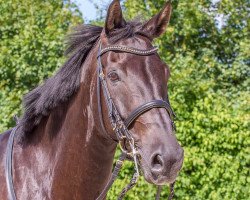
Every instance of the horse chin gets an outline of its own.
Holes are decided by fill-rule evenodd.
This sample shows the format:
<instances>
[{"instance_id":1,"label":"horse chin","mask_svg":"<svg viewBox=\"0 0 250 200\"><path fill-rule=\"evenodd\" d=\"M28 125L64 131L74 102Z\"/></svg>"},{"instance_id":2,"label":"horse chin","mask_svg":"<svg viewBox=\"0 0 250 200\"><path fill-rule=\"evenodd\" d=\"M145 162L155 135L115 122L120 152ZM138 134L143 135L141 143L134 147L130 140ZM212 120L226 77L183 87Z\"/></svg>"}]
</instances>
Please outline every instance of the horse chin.
<instances>
[{"instance_id":1,"label":"horse chin","mask_svg":"<svg viewBox=\"0 0 250 200\"><path fill-rule=\"evenodd\" d=\"M178 175L177 173L175 176L168 177L166 176L154 176L150 171L146 171L142 170L144 175L145 180L149 183L152 184L156 185L161 186L169 184L174 183Z\"/></svg>"}]
</instances>

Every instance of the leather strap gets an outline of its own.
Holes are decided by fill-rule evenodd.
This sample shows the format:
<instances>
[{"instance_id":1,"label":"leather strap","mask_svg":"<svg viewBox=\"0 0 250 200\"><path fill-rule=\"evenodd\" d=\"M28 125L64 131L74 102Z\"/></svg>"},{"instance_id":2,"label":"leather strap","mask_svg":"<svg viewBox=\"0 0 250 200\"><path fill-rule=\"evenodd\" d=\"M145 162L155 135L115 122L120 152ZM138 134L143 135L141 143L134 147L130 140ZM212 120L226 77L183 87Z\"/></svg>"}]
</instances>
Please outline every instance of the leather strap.
<instances>
[{"instance_id":1,"label":"leather strap","mask_svg":"<svg viewBox=\"0 0 250 200\"><path fill-rule=\"evenodd\" d=\"M100 57L107 52L112 51L116 51L124 53L128 53L142 56L146 56L156 53L158 50L158 48L156 47L153 48L148 50L143 50L130 47L128 47L120 45L119 46L117 45L112 45L108 46L102 49L100 53L99 51L98 57Z\"/></svg>"},{"instance_id":2,"label":"leather strap","mask_svg":"<svg viewBox=\"0 0 250 200\"><path fill-rule=\"evenodd\" d=\"M170 184L170 193L168 197L168 200L172 200L173 199L175 194L174 189L175 183L176 182Z\"/></svg>"},{"instance_id":3,"label":"leather strap","mask_svg":"<svg viewBox=\"0 0 250 200\"><path fill-rule=\"evenodd\" d=\"M140 106L131 113L129 117L125 120L124 124L125 124L127 128L131 125L132 122L141 115L150 110L153 108L165 108L167 111L172 121L173 121L173 112L170 106L166 101L160 100L153 100L149 102Z\"/></svg>"},{"instance_id":4,"label":"leather strap","mask_svg":"<svg viewBox=\"0 0 250 200\"><path fill-rule=\"evenodd\" d=\"M160 200L161 190L162 192L162 186L158 186L157 188L157 192L155 200Z\"/></svg>"},{"instance_id":5,"label":"leather strap","mask_svg":"<svg viewBox=\"0 0 250 200\"><path fill-rule=\"evenodd\" d=\"M5 168L6 176L6 180L8 192L10 196L9 195L9 200L16 200L16 197L14 187L12 176L12 158L13 150L14 138L16 131L17 127L13 128L9 137L7 145L6 156L6 166L5 164L6 170Z\"/></svg>"},{"instance_id":6,"label":"leather strap","mask_svg":"<svg viewBox=\"0 0 250 200\"><path fill-rule=\"evenodd\" d=\"M130 183L124 188L123 189L118 198L118 200L122 200L125 196L127 192L133 188L136 184L139 178L139 175L135 169L135 172L131 180L130 179Z\"/></svg>"},{"instance_id":7,"label":"leather strap","mask_svg":"<svg viewBox=\"0 0 250 200\"><path fill-rule=\"evenodd\" d=\"M98 59L97 76L97 95L98 109L99 119L102 131L108 139L110 139L118 143L118 140L117 139L113 139L109 133L107 131L105 127L103 119L103 115L101 101L101 86L100 75L102 72L101 66L100 59ZM100 54L100 50L99 48L99 52ZM104 95L106 94L104 93L103 93Z\"/></svg>"},{"instance_id":8,"label":"leather strap","mask_svg":"<svg viewBox=\"0 0 250 200\"><path fill-rule=\"evenodd\" d=\"M127 156L128 155L124 152L123 152L120 157L116 162L116 165L109 180L107 184L102 192L96 200L101 200L105 199L106 196L109 190L112 186L118 175L122 167L123 163Z\"/></svg>"}]
</instances>

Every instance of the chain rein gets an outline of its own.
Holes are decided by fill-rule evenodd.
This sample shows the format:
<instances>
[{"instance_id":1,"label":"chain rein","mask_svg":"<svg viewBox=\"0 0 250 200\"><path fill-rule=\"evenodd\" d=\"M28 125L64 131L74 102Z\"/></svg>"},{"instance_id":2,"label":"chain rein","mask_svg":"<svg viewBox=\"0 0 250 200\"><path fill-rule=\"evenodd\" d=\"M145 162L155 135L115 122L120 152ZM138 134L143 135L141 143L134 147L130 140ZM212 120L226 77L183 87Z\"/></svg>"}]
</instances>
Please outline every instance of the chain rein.
<instances>
[{"instance_id":1,"label":"chain rein","mask_svg":"<svg viewBox=\"0 0 250 200\"><path fill-rule=\"evenodd\" d=\"M96 200L104 200L108 192L118 175L120 171L125 160L132 160L134 163L134 168L135 172L129 184L123 189L118 198L118 200L122 200L127 192L135 186L138 180L140 175L139 170L138 156L139 154L135 145L135 142L133 138L128 129L128 127L136 117L130 119L130 122L124 122L121 117L111 97L107 84L106 79L101 61L101 56L110 51L115 51L129 53L137 55L145 56L150 55L156 53L158 49L154 48L149 50L143 50L135 49L130 47L122 46L110 46L102 49L100 41L97 59L98 64L97 67L97 88L98 104L99 116L101 124L103 131L107 137L115 141L120 143L120 145L122 152L119 158L116 162L114 169L108 183L107 184L104 189ZM108 114L109 118L112 128L116 135L116 139L112 138L108 133L105 128L102 116L101 99L101 88L108 110ZM169 104L166 108L169 114L172 121L172 125L175 130L175 126L172 118L175 115ZM172 199L174 195L174 183L170 185L170 194L168 200ZM127 151L122 142L127 140L131 149L131 153ZM156 200L160 200L161 186L159 186L157 191ZM151 105L150 110L152 106Z\"/></svg>"}]
</instances>

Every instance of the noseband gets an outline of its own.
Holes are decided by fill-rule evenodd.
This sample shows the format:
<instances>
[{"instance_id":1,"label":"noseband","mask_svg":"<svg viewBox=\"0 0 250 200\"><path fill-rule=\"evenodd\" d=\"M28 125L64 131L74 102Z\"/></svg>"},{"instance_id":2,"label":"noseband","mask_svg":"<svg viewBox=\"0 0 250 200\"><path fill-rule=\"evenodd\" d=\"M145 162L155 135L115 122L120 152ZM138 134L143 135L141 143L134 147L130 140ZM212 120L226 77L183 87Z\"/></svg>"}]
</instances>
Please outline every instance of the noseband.
<instances>
[{"instance_id":1,"label":"noseband","mask_svg":"<svg viewBox=\"0 0 250 200\"><path fill-rule=\"evenodd\" d=\"M130 125L140 116L154 108L165 108L169 114L173 130L175 129L174 120L175 115L168 101L160 100L159 99L150 101L140 106L133 111L131 113L126 119L122 118L110 94L107 84L107 82L102 63L101 58L104 54L111 51L113 52L134 54L140 56L149 56L157 53L158 48L154 48L147 50L143 50L137 49L130 47L113 45L102 49L101 43L100 41L97 59L97 91L98 109L100 122L102 131L106 137L120 143L122 154L118 160L111 176L108 183L102 192L96 200L103 200L106 196L108 191L111 187L117 177L120 170L125 159L133 160L135 167L135 172L130 182L122 191L118 199L119 200L123 199L127 191L131 189L135 185L138 180L139 176L139 165L138 160L139 156L135 142L129 130ZM108 112L109 120L115 134L116 138L112 138L105 127L103 117L102 107L101 100L101 90L104 97ZM172 199L174 194L173 185L172 183L169 199ZM161 187L159 186L156 199L160 198ZM126 147L126 141L129 145L131 150L129 152Z\"/></svg>"}]
</instances>

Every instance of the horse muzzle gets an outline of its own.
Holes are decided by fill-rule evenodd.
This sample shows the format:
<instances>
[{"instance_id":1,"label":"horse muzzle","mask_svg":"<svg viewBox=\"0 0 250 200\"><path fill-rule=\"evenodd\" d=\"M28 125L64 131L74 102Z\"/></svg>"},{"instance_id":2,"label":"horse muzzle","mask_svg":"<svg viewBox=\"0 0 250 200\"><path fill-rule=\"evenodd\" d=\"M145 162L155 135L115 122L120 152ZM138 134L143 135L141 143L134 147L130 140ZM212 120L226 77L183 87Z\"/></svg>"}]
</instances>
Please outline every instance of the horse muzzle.
<instances>
[{"instance_id":1,"label":"horse muzzle","mask_svg":"<svg viewBox=\"0 0 250 200\"><path fill-rule=\"evenodd\" d=\"M184 158L184 153L183 149L180 145L173 154L173 152L168 151L162 152L158 151L154 153L150 156L149 157L144 154L142 150L139 151L141 156L140 163L141 168L143 172L145 178L147 182L157 185L164 185L169 184L175 182L176 179L182 167Z\"/></svg>"}]
</instances>

